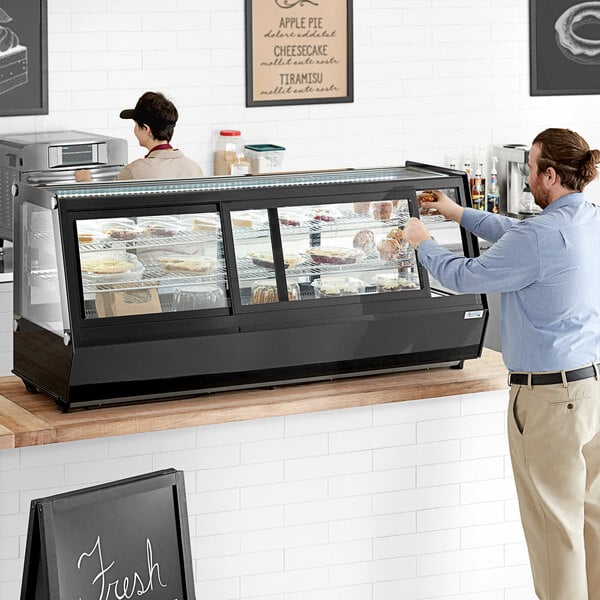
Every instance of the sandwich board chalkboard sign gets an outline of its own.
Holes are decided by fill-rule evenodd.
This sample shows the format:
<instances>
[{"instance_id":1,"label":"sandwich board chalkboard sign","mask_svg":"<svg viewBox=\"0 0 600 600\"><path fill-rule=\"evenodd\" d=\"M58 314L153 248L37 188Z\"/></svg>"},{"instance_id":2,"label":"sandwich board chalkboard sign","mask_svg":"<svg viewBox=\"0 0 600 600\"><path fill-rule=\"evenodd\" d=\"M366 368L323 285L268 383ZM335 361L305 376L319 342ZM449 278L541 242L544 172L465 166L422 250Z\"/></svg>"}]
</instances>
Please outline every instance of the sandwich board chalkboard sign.
<instances>
[{"instance_id":1,"label":"sandwich board chalkboard sign","mask_svg":"<svg viewBox=\"0 0 600 600\"><path fill-rule=\"evenodd\" d=\"M138 600L195 600L183 473L173 468L32 501L30 515L21 596L21 600L121 600L134 598Z\"/></svg>"}]
</instances>

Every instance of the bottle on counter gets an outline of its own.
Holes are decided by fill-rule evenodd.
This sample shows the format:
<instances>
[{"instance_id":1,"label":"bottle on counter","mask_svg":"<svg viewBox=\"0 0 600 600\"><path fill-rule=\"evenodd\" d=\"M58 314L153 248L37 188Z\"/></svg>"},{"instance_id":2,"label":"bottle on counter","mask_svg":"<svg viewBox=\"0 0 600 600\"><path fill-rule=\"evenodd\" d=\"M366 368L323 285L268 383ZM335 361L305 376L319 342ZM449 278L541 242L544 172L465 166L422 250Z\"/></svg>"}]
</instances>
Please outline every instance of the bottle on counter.
<instances>
[{"instance_id":1,"label":"bottle on counter","mask_svg":"<svg viewBox=\"0 0 600 600\"><path fill-rule=\"evenodd\" d=\"M467 156L465 156L463 162L463 169L467 174L470 181L472 178L472 166L471 157Z\"/></svg>"},{"instance_id":2,"label":"bottle on counter","mask_svg":"<svg viewBox=\"0 0 600 600\"><path fill-rule=\"evenodd\" d=\"M469 190L472 190L473 182L473 178L471 158L469 156L465 156L463 162L463 170L466 172L469 183Z\"/></svg>"},{"instance_id":3,"label":"bottle on counter","mask_svg":"<svg viewBox=\"0 0 600 600\"><path fill-rule=\"evenodd\" d=\"M245 144L243 139L239 130L221 130L216 143L214 158L214 175L244 175L249 173L249 163L245 156Z\"/></svg>"},{"instance_id":4,"label":"bottle on counter","mask_svg":"<svg viewBox=\"0 0 600 600\"><path fill-rule=\"evenodd\" d=\"M498 179L496 164L498 160L495 156L491 156L492 164L492 168L490 174L490 179L487 194L487 211L495 213L499 213L499 199L500 197Z\"/></svg>"},{"instance_id":5,"label":"bottle on counter","mask_svg":"<svg viewBox=\"0 0 600 600\"><path fill-rule=\"evenodd\" d=\"M483 162L479 161L474 175L472 188L471 190L472 202L473 208L480 210L485 210L485 180L483 176Z\"/></svg>"}]
</instances>

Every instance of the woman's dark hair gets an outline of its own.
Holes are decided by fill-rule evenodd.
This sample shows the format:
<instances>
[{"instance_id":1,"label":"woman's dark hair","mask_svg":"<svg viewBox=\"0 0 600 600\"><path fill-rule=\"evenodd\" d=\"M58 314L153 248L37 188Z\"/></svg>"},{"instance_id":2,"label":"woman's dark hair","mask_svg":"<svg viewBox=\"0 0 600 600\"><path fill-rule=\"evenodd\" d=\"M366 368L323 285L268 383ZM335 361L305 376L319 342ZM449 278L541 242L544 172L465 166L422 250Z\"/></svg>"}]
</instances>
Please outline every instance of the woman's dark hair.
<instances>
[{"instance_id":1,"label":"woman's dark hair","mask_svg":"<svg viewBox=\"0 0 600 600\"><path fill-rule=\"evenodd\" d=\"M139 126L149 125L154 139L170 141L174 132L174 128L178 118L178 112L174 104L162 94L157 92L145 92L139 99L133 111L133 119L137 122Z\"/></svg>"},{"instance_id":2,"label":"woman's dark hair","mask_svg":"<svg viewBox=\"0 0 600 600\"><path fill-rule=\"evenodd\" d=\"M538 134L532 143L539 146L541 152L537 162L538 170L542 172L551 167L556 171L560 178L562 185L571 190L582 191L592 181L598 177L596 165L600 162L600 150L591 150L587 142L577 133L568 129L556 128L549 128Z\"/></svg>"}]
</instances>

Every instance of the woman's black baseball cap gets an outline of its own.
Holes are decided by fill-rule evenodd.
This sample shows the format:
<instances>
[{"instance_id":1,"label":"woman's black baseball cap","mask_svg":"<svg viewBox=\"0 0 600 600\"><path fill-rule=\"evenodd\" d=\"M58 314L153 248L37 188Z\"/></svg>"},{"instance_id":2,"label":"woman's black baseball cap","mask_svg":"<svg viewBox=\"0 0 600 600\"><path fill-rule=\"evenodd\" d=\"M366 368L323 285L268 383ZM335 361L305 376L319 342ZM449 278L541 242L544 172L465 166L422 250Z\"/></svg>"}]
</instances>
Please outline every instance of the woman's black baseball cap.
<instances>
[{"instance_id":1,"label":"woman's black baseball cap","mask_svg":"<svg viewBox=\"0 0 600 600\"><path fill-rule=\"evenodd\" d=\"M178 118L178 112L174 104L161 93L148 91L141 96L134 109L127 109L120 112L120 118L125 119L132 119L140 125L148 125L155 136L161 139L168 139L172 136L173 130ZM169 137L158 135L159 132L170 132Z\"/></svg>"}]
</instances>

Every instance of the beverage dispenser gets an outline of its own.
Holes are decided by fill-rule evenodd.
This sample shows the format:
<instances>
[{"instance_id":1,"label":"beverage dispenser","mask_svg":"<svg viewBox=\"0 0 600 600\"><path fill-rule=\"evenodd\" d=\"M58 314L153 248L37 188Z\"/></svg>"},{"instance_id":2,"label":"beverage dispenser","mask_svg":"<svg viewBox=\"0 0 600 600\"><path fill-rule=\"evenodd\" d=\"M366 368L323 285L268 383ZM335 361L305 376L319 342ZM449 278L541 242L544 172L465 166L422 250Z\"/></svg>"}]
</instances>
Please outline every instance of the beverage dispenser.
<instances>
[{"instance_id":1,"label":"beverage dispenser","mask_svg":"<svg viewBox=\"0 0 600 600\"><path fill-rule=\"evenodd\" d=\"M493 148L493 154L498 157L498 182L500 190L500 213L517 218L526 218L540 212L540 208L535 203L528 184L529 166L528 167L529 148L521 144L510 144Z\"/></svg>"}]
</instances>

